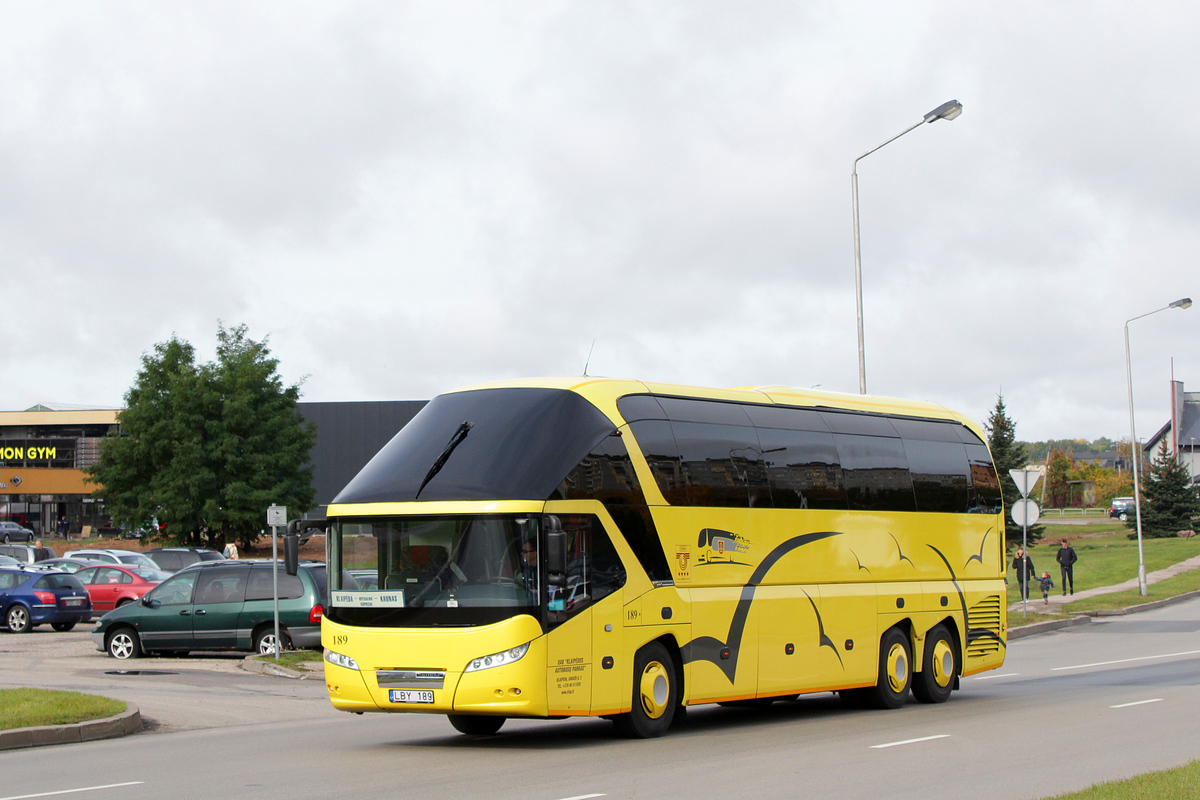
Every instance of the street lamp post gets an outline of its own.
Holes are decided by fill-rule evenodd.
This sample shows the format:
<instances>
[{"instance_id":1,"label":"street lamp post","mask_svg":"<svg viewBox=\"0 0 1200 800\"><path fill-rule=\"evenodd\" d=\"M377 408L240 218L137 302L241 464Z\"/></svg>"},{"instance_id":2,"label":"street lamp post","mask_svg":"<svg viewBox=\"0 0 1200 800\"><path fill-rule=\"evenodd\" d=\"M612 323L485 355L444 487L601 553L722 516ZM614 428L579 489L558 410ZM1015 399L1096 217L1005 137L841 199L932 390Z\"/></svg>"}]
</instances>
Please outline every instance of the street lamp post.
<instances>
[{"instance_id":1,"label":"street lamp post","mask_svg":"<svg viewBox=\"0 0 1200 800\"><path fill-rule=\"evenodd\" d=\"M1129 322L1172 308L1186 309L1192 305L1191 298L1184 298L1173 302L1166 306L1130 319L1125 322L1124 330L1125 350L1131 435L1131 452L1133 467L1133 473L1136 527L1138 547L1138 583L1141 596L1148 595L1143 549L1142 522L1140 507L1140 465L1141 455L1135 428L1133 392L1129 338Z\"/></svg>"},{"instance_id":2,"label":"street lamp post","mask_svg":"<svg viewBox=\"0 0 1200 800\"><path fill-rule=\"evenodd\" d=\"M852 175L853 222L854 244L858 350L860 394L866 394L864 331L863 324L863 306L861 272L857 164L862 159L925 123L931 123L940 119L953 120L962 113L962 105L956 100L951 100L939 106L926 114L922 120L855 159L853 163Z\"/></svg>"}]
</instances>

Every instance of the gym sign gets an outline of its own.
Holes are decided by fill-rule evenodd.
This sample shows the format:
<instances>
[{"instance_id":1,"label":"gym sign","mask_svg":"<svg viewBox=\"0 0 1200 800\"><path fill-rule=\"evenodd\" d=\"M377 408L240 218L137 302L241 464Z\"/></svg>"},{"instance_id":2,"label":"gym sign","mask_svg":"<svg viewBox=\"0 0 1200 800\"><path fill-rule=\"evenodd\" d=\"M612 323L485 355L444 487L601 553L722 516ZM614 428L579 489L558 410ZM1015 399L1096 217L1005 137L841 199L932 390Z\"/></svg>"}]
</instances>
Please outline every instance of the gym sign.
<instances>
[{"instance_id":1,"label":"gym sign","mask_svg":"<svg viewBox=\"0 0 1200 800\"><path fill-rule=\"evenodd\" d=\"M65 467L70 468L74 466L76 446L76 439L46 440L0 440L0 463L8 467L25 468Z\"/></svg>"}]
</instances>

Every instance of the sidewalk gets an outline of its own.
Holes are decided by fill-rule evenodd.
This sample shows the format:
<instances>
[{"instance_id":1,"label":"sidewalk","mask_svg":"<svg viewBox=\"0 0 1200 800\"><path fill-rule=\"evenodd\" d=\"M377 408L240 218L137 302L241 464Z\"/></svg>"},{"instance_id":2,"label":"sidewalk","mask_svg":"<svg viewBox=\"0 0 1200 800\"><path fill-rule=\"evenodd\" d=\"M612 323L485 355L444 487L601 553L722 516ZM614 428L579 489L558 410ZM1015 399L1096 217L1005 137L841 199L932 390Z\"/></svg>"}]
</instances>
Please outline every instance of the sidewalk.
<instances>
[{"instance_id":1,"label":"sidewalk","mask_svg":"<svg viewBox=\"0 0 1200 800\"><path fill-rule=\"evenodd\" d=\"M1056 586L1051 590L1048 604L1042 600L1038 582L1034 580L1030 582L1030 595L1027 609L1032 613L1046 613L1057 612L1063 604L1101 595L1138 589L1138 580L1136 576L1119 584L1079 591L1067 596L1061 595L1062 587L1058 585L1060 575L1054 574ZM1147 586L1188 571L1200 568L1200 556L1195 556L1160 570L1148 573L1146 577ZM1022 611L1024 603L1020 601L1009 605L1009 611Z\"/></svg>"}]
</instances>

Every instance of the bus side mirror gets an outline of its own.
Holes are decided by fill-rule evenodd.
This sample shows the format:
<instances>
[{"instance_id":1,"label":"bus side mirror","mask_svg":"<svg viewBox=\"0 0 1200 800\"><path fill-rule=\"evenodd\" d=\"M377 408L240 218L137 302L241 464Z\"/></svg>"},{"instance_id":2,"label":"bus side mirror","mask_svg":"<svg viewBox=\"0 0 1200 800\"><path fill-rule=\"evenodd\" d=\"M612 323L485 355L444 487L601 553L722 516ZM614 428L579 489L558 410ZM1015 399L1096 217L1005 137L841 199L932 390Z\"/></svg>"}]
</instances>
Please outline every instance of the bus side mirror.
<instances>
[{"instance_id":1,"label":"bus side mirror","mask_svg":"<svg viewBox=\"0 0 1200 800\"><path fill-rule=\"evenodd\" d=\"M566 582L566 535L556 517L550 516L547 520L546 554L547 576L547 584L554 586L564 586Z\"/></svg>"},{"instance_id":2,"label":"bus side mirror","mask_svg":"<svg viewBox=\"0 0 1200 800\"><path fill-rule=\"evenodd\" d=\"M285 571L287 575L294 576L298 574L298 564L299 538L297 534L289 533L284 536L284 559Z\"/></svg>"}]
</instances>

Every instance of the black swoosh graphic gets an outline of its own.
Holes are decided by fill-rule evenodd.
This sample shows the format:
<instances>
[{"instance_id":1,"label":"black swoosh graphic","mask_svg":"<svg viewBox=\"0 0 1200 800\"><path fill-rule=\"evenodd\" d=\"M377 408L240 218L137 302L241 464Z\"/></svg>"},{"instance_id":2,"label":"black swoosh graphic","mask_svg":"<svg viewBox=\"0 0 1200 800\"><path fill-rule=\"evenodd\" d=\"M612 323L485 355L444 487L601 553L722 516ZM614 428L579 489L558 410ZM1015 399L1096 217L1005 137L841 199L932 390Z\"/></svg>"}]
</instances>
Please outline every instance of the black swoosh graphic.
<instances>
[{"instance_id":1,"label":"black swoosh graphic","mask_svg":"<svg viewBox=\"0 0 1200 800\"><path fill-rule=\"evenodd\" d=\"M997 633L985 628L972 630L969 626L969 615L965 600L965 596L958 583L952 567L942 552L932 545L926 545L931 549L941 558L951 576L952 582L959 597L963 615L964 624L967 628L967 640L964 644L964 654L968 646L973 642L982 638L988 638L993 639L1006 649L1006 644Z\"/></svg>"},{"instance_id":2,"label":"black swoosh graphic","mask_svg":"<svg viewBox=\"0 0 1200 800\"><path fill-rule=\"evenodd\" d=\"M978 561L982 566L983 564L982 557L987 536L992 531L990 527L985 533L981 542L980 550L978 555L974 555L968 558L964 565L964 570L967 565L973 561Z\"/></svg>"},{"instance_id":3,"label":"black swoosh graphic","mask_svg":"<svg viewBox=\"0 0 1200 800\"><path fill-rule=\"evenodd\" d=\"M753 572L747 584L742 587L740 597L731 621L726 641L722 642L714 637L704 636L693 640L680 649L684 664L696 661L707 661L718 667L732 684L735 678L741 641L749 611L753 601L756 589L771 568L785 555L798 548L843 533L835 531L824 531L801 535L785 541L769 553ZM722 652L728 650L727 658L721 658Z\"/></svg>"},{"instance_id":4,"label":"black swoosh graphic","mask_svg":"<svg viewBox=\"0 0 1200 800\"><path fill-rule=\"evenodd\" d=\"M841 658L838 649L825 633L822 618L814 602L807 592L804 592L812 607L818 623L819 643L819 647L829 647L835 654L839 661L844 670L844 663Z\"/></svg>"}]
</instances>

